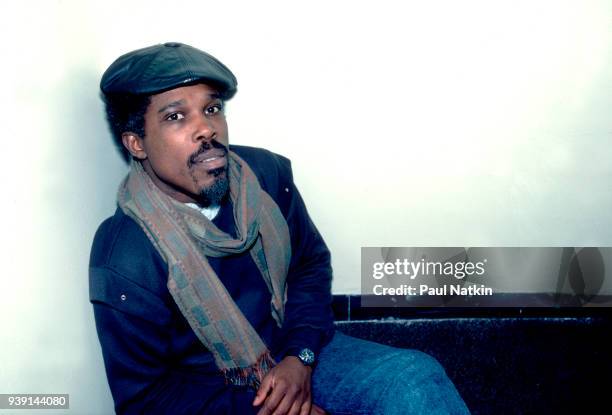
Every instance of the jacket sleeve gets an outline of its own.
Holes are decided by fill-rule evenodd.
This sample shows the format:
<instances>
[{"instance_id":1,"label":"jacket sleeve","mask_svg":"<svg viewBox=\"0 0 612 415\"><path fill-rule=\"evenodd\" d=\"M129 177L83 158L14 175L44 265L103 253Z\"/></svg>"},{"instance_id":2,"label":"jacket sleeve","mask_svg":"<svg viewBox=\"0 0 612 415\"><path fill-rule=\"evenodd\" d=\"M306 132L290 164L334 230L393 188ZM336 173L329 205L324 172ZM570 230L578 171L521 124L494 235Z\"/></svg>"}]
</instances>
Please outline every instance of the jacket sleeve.
<instances>
[{"instance_id":1,"label":"jacket sleeve","mask_svg":"<svg viewBox=\"0 0 612 415\"><path fill-rule=\"evenodd\" d=\"M285 322L283 328L284 338L282 355L295 355L305 347L309 347L317 356L322 347L331 339L334 329L331 305L332 300L331 289L332 273L330 253L322 237L310 218L303 200L293 181L289 161L285 159L285 171L281 176L281 192L288 201L285 205L286 217L291 236L292 248L292 256L287 281L287 301L285 309Z\"/></svg>"}]
</instances>

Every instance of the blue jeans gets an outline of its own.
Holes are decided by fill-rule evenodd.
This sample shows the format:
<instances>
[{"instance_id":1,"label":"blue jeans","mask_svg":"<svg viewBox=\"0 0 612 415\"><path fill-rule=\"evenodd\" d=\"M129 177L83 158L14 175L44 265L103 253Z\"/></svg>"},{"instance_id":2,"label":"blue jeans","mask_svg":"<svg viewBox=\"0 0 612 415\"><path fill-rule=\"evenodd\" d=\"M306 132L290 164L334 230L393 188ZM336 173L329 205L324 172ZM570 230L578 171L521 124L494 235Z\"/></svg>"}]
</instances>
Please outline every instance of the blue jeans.
<instances>
[{"instance_id":1,"label":"blue jeans","mask_svg":"<svg viewBox=\"0 0 612 415\"><path fill-rule=\"evenodd\" d=\"M312 390L313 402L332 415L342 415L346 414L363 415L469 414L468 410L452 383L439 363L429 355L415 350L395 348L380 344L351 337L336 331L332 341L322 349L312 376ZM256 391L247 387L235 387L226 390L224 398L207 408L206 413L223 414L256 414L259 408L253 408L252 403Z\"/></svg>"},{"instance_id":2,"label":"blue jeans","mask_svg":"<svg viewBox=\"0 0 612 415\"><path fill-rule=\"evenodd\" d=\"M351 337L336 331L332 341L321 351L312 379L313 402L332 414L366 414L370 415L421 414L469 414L468 409L442 367L433 357L415 350L396 348Z\"/></svg>"}]
</instances>

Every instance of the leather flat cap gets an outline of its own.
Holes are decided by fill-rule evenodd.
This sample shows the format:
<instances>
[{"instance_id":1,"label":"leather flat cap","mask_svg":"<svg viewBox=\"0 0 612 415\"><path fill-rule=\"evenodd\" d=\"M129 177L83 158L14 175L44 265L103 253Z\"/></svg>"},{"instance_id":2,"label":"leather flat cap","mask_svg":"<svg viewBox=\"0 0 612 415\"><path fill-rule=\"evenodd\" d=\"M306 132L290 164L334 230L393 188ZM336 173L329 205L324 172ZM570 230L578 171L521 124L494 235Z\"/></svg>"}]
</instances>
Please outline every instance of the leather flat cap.
<instances>
[{"instance_id":1,"label":"leather flat cap","mask_svg":"<svg viewBox=\"0 0 612 415\"><path fill-rule=\"evenodd\" d=\"M123 55L113 62L102 76L100 87L104 94L143 94L150 95L191 84L201 82L210 84L219 90L224 99L230 99L235 93L237 89L237 80L231 71L222 63L210 54L185 44L174 42L170 42L136 50Z\"/></svg>"}]
</instances>

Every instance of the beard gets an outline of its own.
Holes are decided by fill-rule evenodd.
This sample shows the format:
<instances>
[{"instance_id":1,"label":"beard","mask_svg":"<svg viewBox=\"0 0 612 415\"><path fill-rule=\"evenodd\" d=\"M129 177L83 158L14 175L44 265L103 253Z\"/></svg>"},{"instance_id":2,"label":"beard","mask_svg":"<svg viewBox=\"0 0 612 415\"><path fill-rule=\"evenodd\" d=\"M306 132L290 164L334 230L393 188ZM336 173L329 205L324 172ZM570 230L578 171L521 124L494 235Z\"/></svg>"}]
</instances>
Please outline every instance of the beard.
<instances>
[{"instance_id":1,"label":"beard","mask_svg":"<svg viewBox=\"0 0 612 415\"><path fill-rule=\"evenodd\" d=\"M203 207L219 205L224 201L228 194L229 187L228 170L228 163L225 166L207 171L207 174L215 178L214 182L210 186L202 188L198 196L198 203ZM222 151L224 156L227 158L228 148L214 139L209 142L204 141L201 146L188 160L187 165L190 168L197 163L197 160L200 155L215 149Z\"/></svg>"},{"instance_id":2,"label":"beard","mask_svg":"<svg viewBox=\"0 0 612 415\"><path fill-rule=\"evenodd\" d=\"M223 167L209 171L208 174L215 176L215 180L213 184L201 190L199 196L199 202L201 206L206 207L214 206L222 204L227 197L229 188L229 183L227 167Z\"/></svg>"}]
</instances>

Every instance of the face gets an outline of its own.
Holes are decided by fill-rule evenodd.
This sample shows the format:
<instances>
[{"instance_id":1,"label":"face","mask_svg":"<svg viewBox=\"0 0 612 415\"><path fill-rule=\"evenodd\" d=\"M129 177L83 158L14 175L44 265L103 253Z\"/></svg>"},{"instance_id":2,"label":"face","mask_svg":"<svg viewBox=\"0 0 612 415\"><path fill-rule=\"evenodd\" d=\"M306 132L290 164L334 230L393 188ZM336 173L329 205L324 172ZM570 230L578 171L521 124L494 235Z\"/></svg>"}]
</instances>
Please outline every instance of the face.
<instances>
[{"instance_id":1,"label":"face","mask_svg":"<svg viewBox=\"0 0 612 415\"><path fill-rule=\"evenodd\" d=\"M223 103L215 89L205 84L197 84L171 90L152 96L150 104L145 114L145 138L128 132L123 134L123 142L134 157L142 161L143 167L157 186L165 193L181 202L192 202L206 206L217 203L227 191L227 154L228 140L227 125L223 109Z\"/></svg>"}]
</instances>

